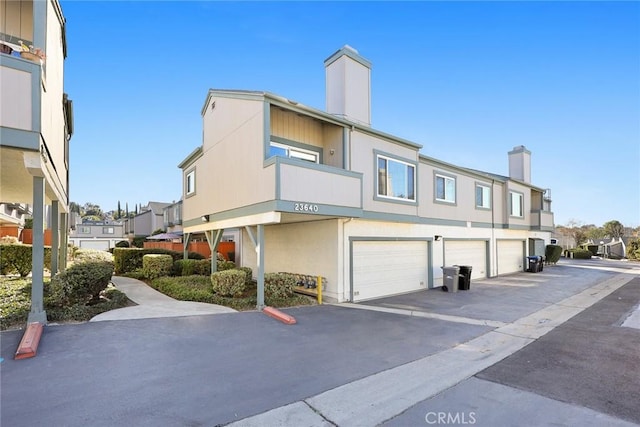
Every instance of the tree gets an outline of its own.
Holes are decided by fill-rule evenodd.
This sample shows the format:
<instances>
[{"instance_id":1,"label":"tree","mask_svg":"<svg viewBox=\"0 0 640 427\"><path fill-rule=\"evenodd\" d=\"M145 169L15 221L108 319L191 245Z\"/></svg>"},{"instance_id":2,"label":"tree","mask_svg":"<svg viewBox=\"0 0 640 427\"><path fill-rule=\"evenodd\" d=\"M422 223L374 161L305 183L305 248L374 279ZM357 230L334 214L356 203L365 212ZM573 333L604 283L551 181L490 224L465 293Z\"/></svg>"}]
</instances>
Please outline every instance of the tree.
<instances>
[{"instance_id":1,"label":"tree","mask_svg":"<svg viewBox=\"0 0 640 427\"><path fill-rule=\"evenodd\" d=\"M120 219L122 217L122 213L120 201L118 200L117 206L117 210L116 215L115 214L116 219Z\"/></svg>"},{"instance_id":2,"label":"tree","mask_svg":"<svg viewBox=\"0 0 640 427\"><path fill-rule=\"evenodd\" d=\"M584 227L582 223L574 219L570 219L566 226L569 232L569 235L574 239L576 247L578 247L587 240L587 229L583 228Z\"/></svg>"},{"instance_id":3,"label":"tree","mask_svg":"<svg viewBox=\"0 0 640 427\"><path fill-rule=\"evenodd\" d=\"M605 223L603 227L607 235L611 238L618 239L624 235L624 226L620 222L616 220L612 220Z\"/></svg>"},{"instance_id":4,"label":"tree","mask_svg":"<svg viewBox=\"0 0 640 427\"><path fill-rule=\"evenodd\" d=\"M128 202L126 202L125 209L125 215L128 219L129 217L129 215Z\"/></svg>"},{"instance_id":5,"label":"tree","mask_svg":"<svg viewBox=\"0 0 640 427\"><path fill-rule=\"evenodd\" d=\"M82 216L94 216L98 217L102 219L103 217L103 213L99 205L91 203L92 202L86 202L84 206L84 212Z\"/></svg>"},{"instance_id":6,"label":"tree","mask_svg":"<svg viewBox=\"0 0 640 427\"><path fill-rule=\"evenodd\" d=\"M587 228L585 233L587 238L591 239L595 241L601 239L605 237L607 233L603 227L597 227L593 225L591 226L586 226L589 228Z\"/></svg>"}]
</instances>

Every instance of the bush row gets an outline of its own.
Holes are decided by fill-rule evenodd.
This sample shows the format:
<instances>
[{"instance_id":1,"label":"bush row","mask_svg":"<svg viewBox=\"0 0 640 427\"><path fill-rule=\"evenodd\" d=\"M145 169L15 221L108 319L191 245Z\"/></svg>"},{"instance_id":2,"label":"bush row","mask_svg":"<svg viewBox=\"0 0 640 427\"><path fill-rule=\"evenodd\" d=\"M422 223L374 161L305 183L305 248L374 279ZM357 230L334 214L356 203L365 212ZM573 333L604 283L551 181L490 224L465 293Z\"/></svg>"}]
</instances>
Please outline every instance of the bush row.
<instances>
[{"instance_id":1,"label":"bush row","mask_svg":"<svg viewBox=\"0 0 640 427\"><path fill-rule=\"evenodd\" d=\"M4 275L11 274L18 274L22 277L26 277L32 270L32 245L28 244L4 244L0 246L0 274ZM51 265L51 247L44 247L44 264L45 268L50 269Z\"/></svg>"},{"instance_id":2,"label":"bush row","mask_svg":"<svg viewBox=\"0 0 640 427\"><path fill-rule=\"evenodd\" d=\"M121 248L115 247L113 252L115 267L115 273L118 274L128 273L142 268L142 259L144 255L153 254L170 255L174 261L176 261L183 258L183 253L181 252L157 248L148 248L144 249L136 248ZM188 259L201 259L205 258L201 254L193 252L188 252Z\"/></svg>"}]
</instances>

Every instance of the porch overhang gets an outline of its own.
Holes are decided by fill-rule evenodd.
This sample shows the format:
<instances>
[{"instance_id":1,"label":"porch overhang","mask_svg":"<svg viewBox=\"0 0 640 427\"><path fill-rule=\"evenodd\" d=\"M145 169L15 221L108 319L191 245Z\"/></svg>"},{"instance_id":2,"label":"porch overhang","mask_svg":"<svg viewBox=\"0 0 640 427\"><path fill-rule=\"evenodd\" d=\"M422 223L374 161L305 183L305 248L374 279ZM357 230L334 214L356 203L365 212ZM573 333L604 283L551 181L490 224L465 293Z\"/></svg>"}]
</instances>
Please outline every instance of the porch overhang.
<instances>
[{"instance_id":1,"label":"porch overhang","mask_svg":"<svg viewBox=\"0 0 640 427\"><path fill-rule=\"evenodd\" d=\"M262 213L214 221L206 221L201 224L184 227L184 233L196 233L214 230L233 228L239 228L249 226L275 224L281 223L281 213L279 212L272 211Z\"/></svg>"}]
</instances>

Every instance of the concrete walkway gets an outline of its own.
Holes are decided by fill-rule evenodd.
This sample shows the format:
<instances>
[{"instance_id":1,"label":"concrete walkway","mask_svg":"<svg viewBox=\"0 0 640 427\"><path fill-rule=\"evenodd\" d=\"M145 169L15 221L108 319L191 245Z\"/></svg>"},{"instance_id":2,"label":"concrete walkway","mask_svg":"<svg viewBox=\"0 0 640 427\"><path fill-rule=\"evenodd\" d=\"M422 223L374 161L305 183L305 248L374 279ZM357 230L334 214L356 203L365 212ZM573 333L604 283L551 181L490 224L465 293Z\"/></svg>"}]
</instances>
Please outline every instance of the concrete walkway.
<instances>
[{"instance_id":1,"label":"concrete walkway","mask_svg":"<svg viewBox=\"0 0 640 427\"><path fill-rule=\"evenodd\" d=\"M111 281L115 285L117 289L126 294L128 298L137 304L137 306L127 307L109 311L98 315L91 319L91 322L115 320L140 319L153 318L190 316L236 312L236 310L223 306L205 303L184 301L178 301L159 292L138 280L126 277L114 276Z\"/></svg>"}]
</instances>

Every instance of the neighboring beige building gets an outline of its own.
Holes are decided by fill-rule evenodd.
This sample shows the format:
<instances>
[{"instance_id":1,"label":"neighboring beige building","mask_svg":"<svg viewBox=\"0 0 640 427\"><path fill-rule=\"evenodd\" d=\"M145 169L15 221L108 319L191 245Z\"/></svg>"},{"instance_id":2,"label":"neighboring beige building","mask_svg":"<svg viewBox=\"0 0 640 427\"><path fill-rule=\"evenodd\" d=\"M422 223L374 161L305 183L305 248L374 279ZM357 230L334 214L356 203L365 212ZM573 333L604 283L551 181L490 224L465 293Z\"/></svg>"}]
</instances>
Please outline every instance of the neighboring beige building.
<instances>
[{"instance_id":1,"label":"neighboring beige building","mask_svg":"<svg viewBox=\"0 0 640 427\"><path fill-rule=\"evenodd\" d=\"M183 171L183 227L185 235L204 232L214 247L228 228L241 228L242 265L253 268L260 287L264 272L283 271L327 277L324 299L336 301L357 301L441 286L443 281L442 265L471 265L474 280L524 270L527 254L543 254L554 224L547 190L531 184L531 154L524 146L516 146L508 155L509 177L464 168L420 154L421 145L375 130L370 125L370 63L347 45L325 60L327 113L267 92L210 89L203 108L203 143L178 165Z\"/></svg>"},{"instance_id":2,"label":"neighboring beige building","mask_svg":"<svg viewBox=\"0 0 640 427\"><path fill-rule=\"evenodd\" d=\"M77 247L86 249L107 250L116 246L117 243L124 240L128 241L124 233L124 224L119 221L102 220L100 221L90 221L77 224L73 227L69 236L69 242Z\"/></svg>"},{"instance_id":3,"label":"neighboring beige building","mask_svg":"<svg viewBox=\"0 0 640 427\"><path fill-rule=\"evenodd\" d=\"M14 1L0 0L0 82L0 190L0 201L7 203L22 203L31 205L33 217L33 305L28 322L46 322L46 316L42 306L44 221L45 205L51 206L51 224L46 225L52 229L52 273L64 268L66 259L68 206L69 202L69 144L73 129L72 104L64 90L64 61L66 57L65 20L58 0L26 1ZM41 59L36 55L20 54L20 41L27 46L32 45L46 53L46 59Z\"/></svg>"}]
</instances>

